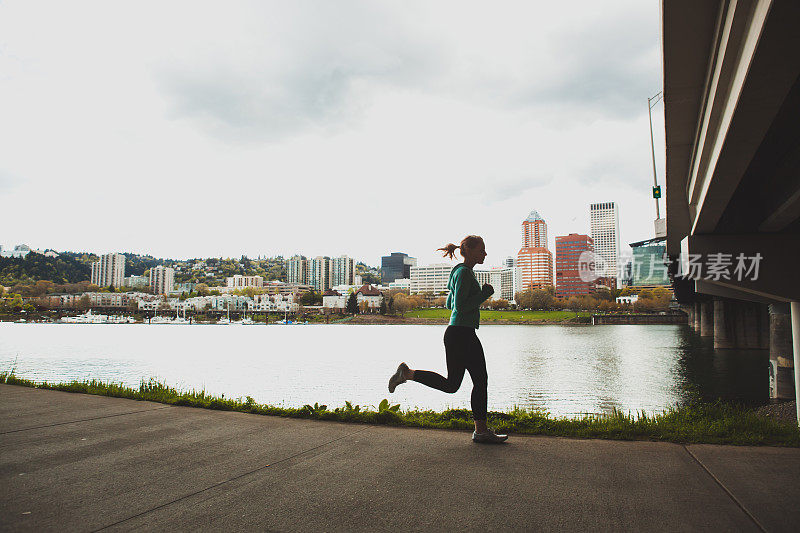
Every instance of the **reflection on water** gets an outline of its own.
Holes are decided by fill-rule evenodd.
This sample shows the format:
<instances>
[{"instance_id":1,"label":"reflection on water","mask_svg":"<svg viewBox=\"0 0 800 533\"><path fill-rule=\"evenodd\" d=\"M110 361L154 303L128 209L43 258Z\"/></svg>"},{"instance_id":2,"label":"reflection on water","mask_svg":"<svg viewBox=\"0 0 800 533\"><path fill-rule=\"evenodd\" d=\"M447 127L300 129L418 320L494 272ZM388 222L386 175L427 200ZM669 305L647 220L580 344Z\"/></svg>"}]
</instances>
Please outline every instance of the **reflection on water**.
<instances>
[{"instance_id":1,"label":"reflection on water","mask_svg":"<svg viewBox=\"0 0 800 533\"><path fill-rule=\"evenodd\" d=\"M141 379L155 378L185 389L202 389L229 397L251 396L263 403L290 406L319 402L335 407L347 400L360 405L375 405L387 395L386 382L400 360L415 368L446 372L442 339L445 326L183 326L20 324L0 323L0 371L10 369L17 357L17 374L28 379L54 381L97 379L136 386ZM507 410L515 406L545 410L556 416L609 412L613 410L655 412L697 396L706 399L734 399L758 404L767 401L767 351L714 351L709 339L701 339L684 326L664 325L639 326L613 325L591 327L545 326L482 326L478 332L488 359L490 410ZM451 396L414 383L399 386L392 399L404 406L439 410L449 407L468 407L471 385L468 373L460 390Z\"/></svg>"},{"instance_id":2,"label":"reflection on water","mask_svg":"<svg viewBox=\"0 0 800 533\"><path fill-rule=\"evenodd\" d=\"M702 338L685 327L680 329L679 359L677 369L681 385L686 393L693 393L705 400L713 400L719 398L727 400L736 400L742 403L753 405L761 404L767 401L769 393L768 385L769 357L767 350L714 350L712 338Z\"/></svg>"}]
</instances>

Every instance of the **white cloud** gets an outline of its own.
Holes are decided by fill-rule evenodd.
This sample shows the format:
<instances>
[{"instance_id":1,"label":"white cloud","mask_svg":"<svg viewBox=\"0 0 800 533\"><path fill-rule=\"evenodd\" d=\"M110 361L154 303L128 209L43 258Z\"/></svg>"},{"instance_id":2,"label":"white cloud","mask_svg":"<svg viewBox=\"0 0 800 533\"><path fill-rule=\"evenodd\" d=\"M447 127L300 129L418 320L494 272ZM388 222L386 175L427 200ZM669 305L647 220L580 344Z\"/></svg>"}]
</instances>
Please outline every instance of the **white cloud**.
<instances>
[{"instance_id":1,"label":"white cloud","mask_svg":"<svg viewBox=\"0 0 800 533\"><path fill-rule=\"evenodd\" d=\"M375 265L388 251L405 251L425 262L436 259L435 248L469 233L484 234L495 260L517 252L520 223L531 209L538 209L549 223L551 235L588 231L588 203L615 199L620 203L623 242L646 238L652 231L651 166L646 101L660 86L658 6L639 2L558 4L388 2L305 2L175 3L55 3L46 7L21 1L0 4L0 196L3 239L59 249L136 251L174 257L250 254L350 254ZM663 178L663 116L654 114L659 170Z\"/></svg>"}]
</instances>

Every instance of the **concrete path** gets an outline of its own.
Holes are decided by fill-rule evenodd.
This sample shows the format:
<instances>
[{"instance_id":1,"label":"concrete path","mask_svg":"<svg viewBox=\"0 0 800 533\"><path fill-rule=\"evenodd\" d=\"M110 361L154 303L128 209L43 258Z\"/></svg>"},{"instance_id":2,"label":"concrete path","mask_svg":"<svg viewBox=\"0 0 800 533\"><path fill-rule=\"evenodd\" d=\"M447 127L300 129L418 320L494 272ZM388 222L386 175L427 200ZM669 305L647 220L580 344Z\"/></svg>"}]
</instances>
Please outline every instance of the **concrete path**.
<instances>
[{"instance_id":1,"label":"concrete path","mask_svg":"<svg viewBox=\"0 0 800 533\"><path fill-rule=\"evenodd\" d=\"M503 446L474 445L466 432L426 430L308 421L168 406L152 403L0 385L0 531L186 530L365 531L447 530L754 531L796 531L800 522L800 450L514 436Z\"/></svg>"}]
</instances>

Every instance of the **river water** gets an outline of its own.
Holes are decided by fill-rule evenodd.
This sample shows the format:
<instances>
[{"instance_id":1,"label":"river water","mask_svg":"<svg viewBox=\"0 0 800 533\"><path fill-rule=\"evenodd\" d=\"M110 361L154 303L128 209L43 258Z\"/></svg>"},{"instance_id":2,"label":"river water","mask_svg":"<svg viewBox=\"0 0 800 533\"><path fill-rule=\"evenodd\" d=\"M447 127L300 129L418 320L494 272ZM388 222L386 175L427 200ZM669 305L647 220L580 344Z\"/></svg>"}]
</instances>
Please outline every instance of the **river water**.
<instances>
[{"instance_id":1,"label":"river water","mask_svg":"<svg viewBox=\"0 0 800 533\"><path fill-rule=\"evenodd\" d=\"M442 338L446 326L390 325L217 326L36 324L0 323L0 372L15 368L16 375L33 380L55 382L96 379L137 386L142 379L154 378L185 390L196 389L227 397L252 396L257 402L292 407L319 402L332 408L349 402L372 407L385 397L405 408L440 409L469 406L471 383L468 373L460 390L452 396L414 383L402 384L391 396L387 390L387 380L401 360L412 367L446 373ZM486 354L489 381L489 410L508 410L515 406L545 410L555 416L573 416L585 413L606 413L616 409L626 412L657 412L694 397L732 399L754 404L768 401L768 354L764 351L714 351L708 339L701 339L683 325L529 326L486 325L477 330Z\"/></svg>"}]
</instances>

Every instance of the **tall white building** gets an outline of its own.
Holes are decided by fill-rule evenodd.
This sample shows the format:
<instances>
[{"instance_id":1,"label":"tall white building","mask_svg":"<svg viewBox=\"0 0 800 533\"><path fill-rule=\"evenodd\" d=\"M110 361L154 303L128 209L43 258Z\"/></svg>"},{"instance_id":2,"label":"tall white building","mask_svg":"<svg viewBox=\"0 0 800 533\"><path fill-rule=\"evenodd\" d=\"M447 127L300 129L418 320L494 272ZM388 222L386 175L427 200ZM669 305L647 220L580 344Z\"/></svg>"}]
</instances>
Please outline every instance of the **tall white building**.
<instances>
[{"instance_id":1,"label":"tall white building","mask_svg":"<svg viewBox=\"0 0 800 533\"><path fill-rule=\"evenodd\" d=\"M440 263L427 266L410 266L411 275L410 280L410 294L431 292L435 295L443 295L448 293L447 284L449 280L450 272L455 265L444 263Z\"/></svg>"},{"instance_id":2,"label":"tall white building","mask_svg":"<svg viewBox=\"0 0 800 533\"><path fill-rule=\"evenodd\" d=\"M110 253L101 256L99 261L92 263L91 268L91 282L101 287L107 287L112 285L116 288L125 286L125 255L117 253Z\"/></svg>"},{"instance_id":3,"label":"tall white building","mask_svg":"<svg viewBox=\"0 0 800 533\"><path fill-rule=\"evenodd\" d=\"M298 255L291 257L287 262L287 283L309 284L309 262L306 257Z\"/></svg>"},{"instance_id":4,"label":"tall white building","mask_svg":"<svg viewBox=\"0 0 800 533\"><path fill-rule=\"evenodd\" d=\"M174 289L174 269L170 267L157 266L150 269L150 287L153 294L168 294Z\"/></svg>"},{"instance_id":5,"label":"tall white building","mask_svg":"<svg viewBox=\"0 0 800 533\"><path fill-rule=\"evenodd\" d=\"M620 250L619 245L619 227L618 210L615 202L590 203L591 235L594 241L594 252L601 256L605 263L605 270L596 273L610 286L620 288L619 261Z\"/></svg>"},{"instance_id":6,"label":"tall white building","mask_svg":"<svg viewBox=\"0 0 800 533\"><path fill-rule=\"evenodd\" d=\"M331 286L344 285L355 285L355 260L345 255L342 256L333 258L330 262L331 274Z\"/></svg>"},{"instance_id":7,"label":"tall white building","mask_svg":"<svg viewBox=\"0 0 800 533\"><path fill-rule=\"evenodd\" d=\"M521 269L503 266L493 268L490 270L474 270L475 275L477 280L481 286L486 283L490 284L494 288L494 293L491 298L494 299L504 299L510 301L514 301L514 294L521 277Z\"/></svg>"},{"instance_id":8,"label":"tall white building","mask_svg":"<svg viewBox=\"0 0 800 533\"><path fill-rule=\"evenodd\" d=\"M332 287L331 278L331 260L329 257L319 256L310 260L309 261L309 283L314 287L316 291L326 291Z\"/></svg>"}]
</instances>

